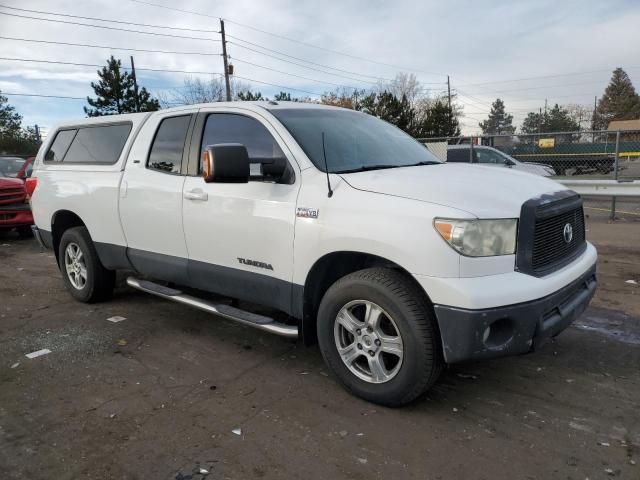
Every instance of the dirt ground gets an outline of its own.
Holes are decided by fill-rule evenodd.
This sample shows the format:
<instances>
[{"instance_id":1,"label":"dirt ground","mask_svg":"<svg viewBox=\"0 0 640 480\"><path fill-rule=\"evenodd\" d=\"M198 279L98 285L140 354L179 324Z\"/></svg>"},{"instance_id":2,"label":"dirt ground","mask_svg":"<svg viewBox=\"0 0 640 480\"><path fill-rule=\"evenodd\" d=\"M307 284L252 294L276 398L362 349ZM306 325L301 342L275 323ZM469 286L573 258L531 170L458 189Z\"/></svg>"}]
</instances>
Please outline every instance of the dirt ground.
<instances>
[{"instance_id":1,"label":"dirt ground","mask_svg":"<svg viewBox=\"0 0 640 480\"><path fill-rule=\"evenodd\" d=\"M327 373L317 348L266 334L120 286L110 303L87 305L74 302L65 291L51 252L41 252L34 240L22 241L11 235L0 236L0 479L244 479L248 478L363 479L588 479L609 478L640 479L640 286L624 282L634 280L640 284L640 216L626 215L611 225L596 203L588 217L588 237L599 248L599 290L591 308L551 344L530 355L450 367L426 398L404 409L384 409L348 395ZM46 348L52 353L30 360L24 354ZM127 318L117 324L106 320L115 314Z\"/></svg>"}]
</instances>

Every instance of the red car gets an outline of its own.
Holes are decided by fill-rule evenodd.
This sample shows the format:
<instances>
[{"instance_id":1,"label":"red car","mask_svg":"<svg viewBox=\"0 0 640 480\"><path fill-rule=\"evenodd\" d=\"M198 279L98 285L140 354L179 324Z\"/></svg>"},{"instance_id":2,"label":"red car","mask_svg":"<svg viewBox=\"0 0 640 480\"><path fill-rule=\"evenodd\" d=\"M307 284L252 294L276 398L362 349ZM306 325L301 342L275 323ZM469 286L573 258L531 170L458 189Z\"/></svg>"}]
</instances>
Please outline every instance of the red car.
<instances>
[{"instance_id":1,"label":"red car","mask_svg":"<svg viewBox=\"0 0 640 480\"><path fill-rule=\"evenodd\" d=\"M25 183L27 178L31 175L33 157L26 159L15 157L0 157L0 230L7 230L16 229L21 237L25 238L32 235L31 226L34 222L29 203L29 197Z\"/></svg>"}]
</instances>

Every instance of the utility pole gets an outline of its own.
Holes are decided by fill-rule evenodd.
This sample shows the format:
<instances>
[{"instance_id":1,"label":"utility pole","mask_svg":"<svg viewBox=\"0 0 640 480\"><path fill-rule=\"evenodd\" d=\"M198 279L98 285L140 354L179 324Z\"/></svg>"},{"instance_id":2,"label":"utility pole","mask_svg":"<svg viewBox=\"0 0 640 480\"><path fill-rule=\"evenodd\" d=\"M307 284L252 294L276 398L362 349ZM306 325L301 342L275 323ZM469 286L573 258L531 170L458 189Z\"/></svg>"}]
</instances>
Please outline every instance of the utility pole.
<instances>
[{"instance_id":1,"label":"utility pole","mask_svg":"<svg viewBox=\"0 0 640 480\"><path fill-rule=\"evenodd\" d=\"M592 143L595 143L595 136L596 124L597 104L597 96L594 96L594 108L592 118L592 132L593 130L592 139Z\"/></svg>"},{"instance_id":2,"label":"utility pole","mask_svg":"<svg viewBox=\"0 0 640 480\"><path fill-rule=\"evenodd\" d=\"M545 103L544 112L546 118L547 112L547 100L545 97Z\"/></svg>"},{"instance_id":3,"label":"utility pole","mask_svg":"<svg viewBox=\"0 0 640 480\"><path fill-rule=\"evenodd\" d=\"M220 19L220 29L221 36L223 57L224 69L225 82L226 92L226 100L231 102L231 93L229 75L228 59L227 55L226 44L224 21Z\"/></svg>"},{"instance_id":4,"label":"utility pole","mask_svg":"<svg viewBox=\"0 0 640 480\"><path fill-rule=\"evenodd\" d=\"M131 66L132 76L134 84L135 102L135 104L136 112L140 112L139 96L138 91L138 87L135 70L135 66L133 56L130 56L130 60Z\"/></svg>"},{"instance_id":5,"label":"utility pole","mask_svg":"<svg viewBox=\"0 0 640 480\"><path fill-rule=\"evenodd\" d=\"M542 108L540 108L539 115L539 121L538 132L541 133L543 119L542 114ZM545 114L546 112L546 107L545 109Z\"/></svg>"},{"instance_id":6,"label":"utility pole","mask_svg":"<svg viewBox=\"0 0 640 480\"><path fill-rule=\"evenodd\" d=\"M35 125L35 130L36 136L38 143L42 143L40 130L38 125L36 123Z\"/></svg>"},{"instance_id":7,"label":"utility pole","mask_svg":"<svg viewBox=\"0 0 640 480\"><path fill-rule=\"evenodd\" d=\"M447 75L448 98L448 106L449 122L449 126L450 130L449 131L451 135L452 133L453 128L452 115L451 98L450 79L449 75Z\"/></svg>"}]
</instances>

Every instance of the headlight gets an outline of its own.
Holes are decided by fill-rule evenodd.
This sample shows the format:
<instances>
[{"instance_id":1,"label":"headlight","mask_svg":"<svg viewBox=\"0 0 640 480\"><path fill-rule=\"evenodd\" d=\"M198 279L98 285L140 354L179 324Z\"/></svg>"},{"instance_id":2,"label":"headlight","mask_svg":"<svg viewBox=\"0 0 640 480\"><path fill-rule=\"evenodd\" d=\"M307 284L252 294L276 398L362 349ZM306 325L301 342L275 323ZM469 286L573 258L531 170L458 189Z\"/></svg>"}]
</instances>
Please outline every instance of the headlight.
<instances>
[{"instance_id":1,"label":"headlight","mask_svg":"<svg viewBox=\"0 0 640 480\"><path fill-rule=\"evenodd\" d=\"M514 254L516 245L517 219L468 220L454 219L435 219L434 224L435 229L450 246L463 255L474 257L505 255Z\"/></svg>"}]
</instances>

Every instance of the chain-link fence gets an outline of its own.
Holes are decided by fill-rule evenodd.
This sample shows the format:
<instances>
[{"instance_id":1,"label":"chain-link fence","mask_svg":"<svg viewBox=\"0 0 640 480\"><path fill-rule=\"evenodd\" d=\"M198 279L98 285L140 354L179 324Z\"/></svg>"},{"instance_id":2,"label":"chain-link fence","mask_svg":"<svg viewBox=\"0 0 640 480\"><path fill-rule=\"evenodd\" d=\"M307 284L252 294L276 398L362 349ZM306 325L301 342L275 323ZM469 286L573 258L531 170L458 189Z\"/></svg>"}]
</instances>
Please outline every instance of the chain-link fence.
<instances>
[{"instance_id":1,"label":"chain-link fence","mask_svg":"<svg viewBox=\"0 0 640 480\"><path fill-rule=\"evenodd\" d=\"M587 179L640 179L640 131L584 131L580 132L570 132L504 135L470 136L420 139L438 158L451 162L467 162L515 169L557 178L576 177Z\"/></svg>"}]
</instances>

